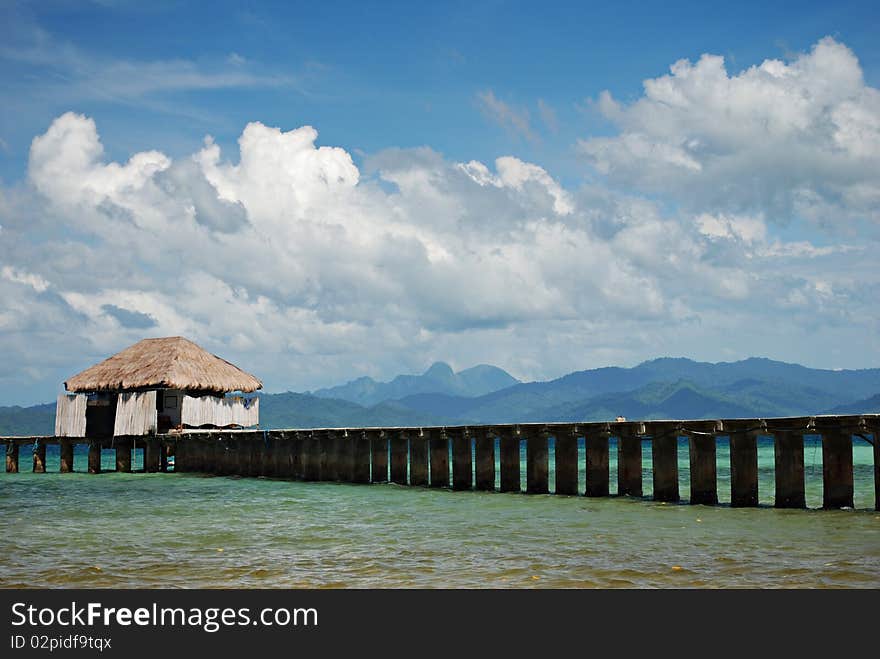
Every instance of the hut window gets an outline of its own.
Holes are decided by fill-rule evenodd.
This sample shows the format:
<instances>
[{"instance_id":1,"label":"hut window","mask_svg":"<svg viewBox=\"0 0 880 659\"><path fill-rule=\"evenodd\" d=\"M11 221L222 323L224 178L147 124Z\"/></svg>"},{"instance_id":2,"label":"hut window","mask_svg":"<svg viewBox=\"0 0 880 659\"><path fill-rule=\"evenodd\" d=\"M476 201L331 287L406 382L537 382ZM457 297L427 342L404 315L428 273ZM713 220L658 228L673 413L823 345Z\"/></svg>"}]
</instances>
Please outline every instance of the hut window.
<instances>
[{"instance_id":1,"label":"hut window","mask_svg":"<svg viewBox=\"0 0 880 659\"><path fill-rule=\"evenodd\" d=\"M172 396L165 396L164 401L165 409L177 409L177 395Z\"/></svg>"}]
</instances>

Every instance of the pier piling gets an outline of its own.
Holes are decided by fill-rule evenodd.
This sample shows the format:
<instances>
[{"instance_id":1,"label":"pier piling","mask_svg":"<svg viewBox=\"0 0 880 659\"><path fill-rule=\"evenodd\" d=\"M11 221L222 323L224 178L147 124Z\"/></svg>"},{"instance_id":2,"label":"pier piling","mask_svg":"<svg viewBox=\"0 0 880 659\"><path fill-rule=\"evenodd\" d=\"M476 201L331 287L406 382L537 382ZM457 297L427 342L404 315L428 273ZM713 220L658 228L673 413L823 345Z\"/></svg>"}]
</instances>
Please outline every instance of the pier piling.
<instances>
[{"instance_id":1,"label":"pier piling","mask_svg":"<svg viewBox=\"0 0 880 659\"><path fill-rule=\"evenodd\" d=\"M690 503L694 505L714 505L718 504L717 484L716 439L714 435L702 435L692 434L688 437L689 443L690 490Z\"/></svg>"},{"instance_id":2,"label":"pier piling","mask_svg":"<svg viewBox=\"0 0 880 659\"><path fill-rule=\"evenodd\" d=\"M160 471L161 463L161 459L160 452L162 447L158 439L151 437L146 440L144 452L144 471L147 473L156 473Z\"/></svg>"},{"instance_id":3,"label":"pier piling","mask_svg":"<svg viewBox=\"0 0 880 659\"><path fill-rule=\"evenodd\" d=\"M549 494L549 468L548 445L548 431L532 429L528 433L526 446L527 460L526 464L527 468L527 483L526 492L532 494Z\"/></svg>"},{"instance_id":4,"label":"pier piling","mask_svg":"<svg viewBox=\"0 0 880 659\"><path fill-rule=\"evenodd\" d=\"M115 444L116 472L130 473L132 469L132 449L131 440L127 438L115 438Z\"/></svg>"},{"instance_id":5,"label":"pier piling","mask_svg":"<svg viewBox=\"0 0 880 659\"><path fill-rule=\"evenodd\" d=\"M354 465L353 480L355 483L366 484L370 482L371 460L370 441L366 432L360 431L354 436L352 440L354 444Z\"/></svg>"},{"instance_id":6,"label":"pier piling","mask_svg":"<svg viewBox=\"0 0 880 659\"><path fill-rule=\"evenodd\" d=\"M453 460L452 469L453 473L452 478L452 490L468 490L472 488L472 476L473 472L472 457L471 438L469 432L465 429L455 429L448 432L452 437L452 448Z\"/></svg>"},{"instance_id":7,"label":"pier piling","mask_svg":"<svg viewBox=\"0 0 880 659\"><path fill-rule=\"evenodd\" d=\"M391 474L390 477L391 482L402 485L408 485L408 473L409 441L407 435L403 430L392 433L390 441L391 464L390 469Z\"/></svg>"},{"instance_id":8,"label":"pier piling","mask_svg":"<svg viewBox=\"0 0 880 659\"><path fill-rule=\"evenodd\" d=\"M634 430L627 428L619 433L618 438L618 495L638 497L643 496L642 477L642 440Z\"/></svg>"},{"instance_id":9,"label":"pier piling","mask_svg":"<svg viewBox=\"0 0 880 659\"><path fill-rule=\"evenodd\" d=\"M555 494L578 495L578 440L575 429L571 427L561 427L555 431Z\"/></svg>"},{"instance_id":10,"label":"pier piling","mask_svg":"<svg viewBox=\"0 0 880 659\"><path fill-rule=\"evenodd\" d=\"M449 440L445 429L431 430L430 443L430 487L449 487Z\"/></svg>"},{"instance_id":11,"label":"pier piling","mask_svg":"<svg viewBox=\"0 0 880 659\"><path fill-rule=\"evenodd\" d=\"M88 456L88 474L100 474L102 470L102 448L100 440L93 440L89 443Z\"/></svg>"},{"instance_id":12,"label":"pier piling","mask_svg":"<svg viewBox=\"0 0 880 659\"><path fill-rule=\"evenodd\" d=\"M14 442L6 442L6 473L19 473L19 444Z\"/></svg>"},{"instance_id":13,"label":"pier piling","mask_svg":"<svg viewBox=\"0 0 880 659\"><path fill-rule=\"evenodd\" d=\"M822 430L823 484L823 508L829 509L848 508L854 507L853 456L852 437L849 432L838 430Z\"/></svg>"},{"instance_id":14,"label":"pier piling","mask_svg":"<svg viewBox=\"0 0 880 659\"><path fill-rule=\"evenodd\" d=\"M33 462L32 467L33 473L46 473L46 445L44 440L38 440L34 446L33 453Z\"/></svg>"},{"instance_id":15,"label":"pier piling","mask_svg":"<svg viewBox=\"0 0 880 659\"><path fill-rule=\"evenodd\" d=\"M652 435L653 499L664 502L680 502L678 462L678 429L661 429Z\"/></svg>"},{"instance_id":16,"label":"pier piling","mask_svg":"<svg viewBox=\"0 0 880 659\"><path fill-rule=\"evenodd\" d=\"M501 429L500 434L500 492L521 492L521 475L520 458L521 454L520 439L517 429Z\"/></svg>"},{"instance_id":17,"label":"pier piling","mask_svg":"<svg viewBox=\"0 0 880 659\"><path fill-rule=\"evenodd\" d=\"M585 495L592 497L604 497L609 495L609 434L604 431L586 433L585 437L586 457L586 484Z\"/></svg>"},{"instance_id":18,"label":"pier piling","mask_svg":"<svg viewBox=\"0 0 880 659\"><path fill-rule=\"evenodd\" d=\"M370 432L371 438L371 482L376 483L381 483L388 482L389 477L388 472L388 439L384 431Z\"/></svg>"},{"instance_id":19,"label":"pier piling","mask_svg":"<svg viewBox=\"0 0 880 659\"><path fill-rule=\"evenodd\" d=\"M474 431L475 457L475 489L482 491L494 491L496 478L495 469L495 438L490 429L481 428Z\"/></svg>"},{"instance_id":20,"label":"pier piling","mask_svg":"<svg viewBox=\"0 0 880 659\"><path fill-rule=\"evenodd\" d=\"M59 443L60 461L60 473L69 473L73 472L74 465L73 452L74 446L70 439L61 439Z\"/></svg>"},{"instance_id":21,"label":"pier piling","mask_svg":"<svg viewBox=\"0 0 880 659\"><path fill-rule=\"evenodd\" d=\"M425 487L429 485L429 441L425 433L420 430L411 434L409 439L410 461L410 468L409 479L410 485Z\"/></svg>"},{"instance_id":22,"label":"pier piling","mask_svg":"<svg viewBox=\"0 0 880 659\"><path fill-rule=\"evenodd\" d=\"M758 505L758 462L757 443L758 431L751 429L742 429L744 430L731 432L729 436L730 444L730 463L731 507L753 507Z\"/></svg>"},{"instance_id":23,"label":"pier piling","mask_svg":"<svg viewBox=\"0 0 880 659\"><path fill-rule=\"evenodd\" d=\"M774 431L775 503L775 508L806 508L805 492L804 443L803 434L785 430Z\"/></svg>"}]
</instances>

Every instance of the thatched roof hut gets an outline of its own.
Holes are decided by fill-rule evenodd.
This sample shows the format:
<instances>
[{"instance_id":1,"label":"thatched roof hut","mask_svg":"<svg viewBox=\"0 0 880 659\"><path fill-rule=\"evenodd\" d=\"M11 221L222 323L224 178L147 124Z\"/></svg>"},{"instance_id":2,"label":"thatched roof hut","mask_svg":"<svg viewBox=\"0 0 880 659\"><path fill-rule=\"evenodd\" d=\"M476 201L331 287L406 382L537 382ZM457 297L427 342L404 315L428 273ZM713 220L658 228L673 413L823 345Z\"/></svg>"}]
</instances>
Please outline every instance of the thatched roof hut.
<instances>
[{"instance_id":1,"label":"thatched roof hut","mask_svg":"<svg viewBox=\"0 0 880 659\"><path fill-rule=\"evenodd\" d=\"M260 380L225 360L206 351L196 344L182 337L170 337L143 340L68 379L64 384L66 390L72 392L127 391L164 388L219 393L238 391L249 393L263 388Z\"/></svg>"},{"instance_id":2,"label":"thatched roof hut","mask_svg":"<svg viewBox=\"0 0 880 659\"><path fill-rule=\"evenodd\" d=\"M263 387L260 380L181 336L143 340L68 379L64 384L69 393L59 396L56 411L56 435L71 437L137 436L187 427L247 427L259 425L259 400L223 396L229 392L251 393Z\"/></svg>"}]
</instances>

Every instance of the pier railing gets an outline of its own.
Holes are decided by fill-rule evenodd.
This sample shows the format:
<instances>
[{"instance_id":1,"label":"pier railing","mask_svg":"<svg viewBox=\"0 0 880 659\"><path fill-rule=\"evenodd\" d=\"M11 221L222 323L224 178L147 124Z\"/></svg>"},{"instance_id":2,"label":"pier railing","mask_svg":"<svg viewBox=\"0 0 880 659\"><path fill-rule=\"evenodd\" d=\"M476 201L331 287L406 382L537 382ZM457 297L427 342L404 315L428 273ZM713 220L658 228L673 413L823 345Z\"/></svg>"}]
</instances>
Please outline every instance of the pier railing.
<instances>
[{"instance_id":1,"label":"pier railing","mask_svg":"<svg viewBox=\"0 0 880 659\"><path fill-rule=\"evenodd\" d=\"M60 444L60 472L72 472L74 444L89 444L88 473L101 473L101 450L115 449L117 471L132 471L132 448L144 448L144 472L168 471L168 458L173 455L174 471L314 481L365 483L393 482L402 485L490 491L521 492L521 448L525 442L526 493L550 494L549 441L554 440L555 494L602 497L610 494L609 438L617 438L617 495L643 497L642 444L651 442L652 499L667 502L679 502L678 438L687 438L690 470L690 504L718 504L717 438L729 437L731 505L737 507L758 506L758 436L773 438L775 469L775 507L805 509L804 435L821 435L822 457L823 508L836 509L854 506L853 440L873 445L875 509L880 509L880 414L750 419L645 421L641 422L502 424L463 426L217 431L191 430L148 437L119 437L96 439L61 437L1 437L6 449L6 472L19 472L20 447L32 446L34 473L46 471L46 445ZM578 443L584 441L585 459L581 465ZM585 490L579 491L579 475L585 474Z\"/></svg>"}]
</instances>

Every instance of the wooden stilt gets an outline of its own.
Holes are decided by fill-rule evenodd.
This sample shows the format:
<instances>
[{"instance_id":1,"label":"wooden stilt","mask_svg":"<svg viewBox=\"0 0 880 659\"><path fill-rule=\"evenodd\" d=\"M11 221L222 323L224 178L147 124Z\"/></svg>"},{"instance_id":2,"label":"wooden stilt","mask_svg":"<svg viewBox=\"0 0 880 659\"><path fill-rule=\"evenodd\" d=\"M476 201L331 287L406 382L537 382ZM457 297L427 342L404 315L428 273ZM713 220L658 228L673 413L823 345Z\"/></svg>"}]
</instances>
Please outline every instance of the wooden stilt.
<instances>
[{"instance_id":1,"label":"wooden stilt","mask_svg":"<svg viewBox=\"0 0 880 659\"><path fill-rule=\"evenodd\" d=\"M249 437L249 442L251 445L251 460L248 475L252 477L259 477L264 475L265 466L266 442L265 437L260 433L252 433Z\"/></svg>"},{"instance_id":2,"label":"wooden stilt","mask_svg":"<svg viewBox=\"0 0 880 659\"><path fill-rule=\"evenodd\" d=\"M429 438L420 430L415 432L409 437L410 449L410 471L409 475L410 485L426 487L429 483Z\"/></svg>"},{"instance_id":3,"label":"wooden stilt","mask_svg":"<svg viewBox=\"0 0 880 659\"><path fill-rule=\"evenodd\" d=\"M494 491L495 487L495 436L487 429L479 429L474 431L475 439L475 489L483 491Z\"/></svg>"},{"instance_id":4,"label":"wooden stilt","mask_svg":"<svg viewBox=\"0 0 880 659\"><path fill-rule=\"evenodd\" d=\"M93 440L89 443L88 462L88 474L100 474L102 470L101 459L101 450L102 448L100 440Z\"/></svg>"},{"instance_id":5,"label":"wooden stilt","mask_svg":"<svg viewBox=\"0 0 880 659\"><path fill-rule=\"evenodd\" d=\"M19 444L12 441L6 441L6 473L19 473L19 459L20 449Z\"/></svg>"},{"instance_id":6,"label":"wooden stilt","mask_svg":"<svg viewBox=\"0 0 880 659\"><path fill-rule=\"evenodd\" d=\"M321 448L320 441L315 437L313 433L309 433L304 440L303 447L303 468L304 480L309 481L318 481L321 477Z\"/></svg>"},{"instance_id":7,"label":"wooden stilt","mask_svg":"<svg viewBox=\"0 0 880 659\"><path fill-rule=\"evenodd\" d=\"M875 503L875 510L880 511L880 430L876 427L873 428L873 446L874 468Z\"/></svg>"},{"instance_id":8,"label":"wooden stilt","mask_svg":"<svg viewBox=\"0 0 880 659\"><path fill-rule=\"evenodd\" d=\"M805 491L804 442L802 434L789 431L774 431L775 484L775 508L806 508Z\"/></svg>"},{"instance_id":9,"label":"wooden stilt","mask_svg":"<svg viewBox=\"0 0 880 659\"><path fill-rule=\"evenodd\" d=\"M306 441L304 434L295 431L291 433L290 439L292 443L291 465L292 477L297 480L305 480Z\"/></svg>"},{"instance_id":10,"label":"wooden stilt","mask_svg":"<svg viewBox=\"0 0 880 659\"><path fill-rule=\"evenodd\" d=\"M690 503L694 505L714 505L718 504L717 483L717 472L716 453L717 444L715 435L701 435L691 434L689 439L690 489Z\"/></svg>"},{"instance_id":11,"label":"wooden stilt","mask_svg":"<svg viewBox=\"0 0 880 659\"><path fill-rule=\"evenodd\" d=\"M757 431L748 431L730 433L731 489L731 507L752 507L758 505L758 484Z\"/></svg>"},{"instance_id":12,"label":"wooden stilt","mask_svg":"<svg viewBox=\"0 0 880 659\"><path fill-rule=\"evenodd\" d=\"M38 440L33 450L33 473L46 473L46 445L44 441Z\"/></svg>"},{"instance_id":13,"label":"wooden stilt","mask_svg":"<svg viewBox=\"0 0 880 659\"><path fill-rule=\"evenodd\" d=\"M680 498L678 478L678 431L673 428L665 428L660 426L653 436L652 443L653 499L657 501L670 502L678 502Z\"/></svg>"},{"instance_id":14,"label":"wooden stilt","mask_svg":"<svg viewBox=\"0 0 880 659\"><path fill-rule=\"evenodd\" d=\"M320 480L325 481L333 481L337 480L338 454L336 436L336 432L332 431L326 431L319 434L320 443L321 467Z\"/></svg>"},{"instance_id":15,"label":"wooden stilt","mask_svg":"<svg viewBox=\"0 0 880 659\"><path fill-rule=\"evenodd\" d=\"M160 456L161 446L159 440L153 437L148 437L145 443L144 458L144 471L148 473L155 473L160 471L161 463L161 454Z\"/></svg>"},{"instance_id":16,"label":"wooden stilt","mask_svg":"<svg viewBox=\"0 0 880 659\"><path fill-rule=\"evenodd\" d=\"M74 446L72 441L68 439L61 439L59 444L60 454L60 473L69 473L73 472L74 462Z\"/></svg>"},{"instance_id":17,"label":"wooden stilt","mask_svg":"<svg viewBox=\"0 0 880 659\"><path fill-rule=\"evenodd\" d=\"M375 433L371 433L371 482L376 483L381 483L388 482L389 477L388 470L388 438L384 431L380 431Z\"/></svg>"},{"instance_id":18,"label":"wooden stilt","mask_svg":"<svg viewBox=\"0 0 880 659\"><path fill-rule=\"evenodd\" d=\"M537 430L531 429L528 434L526 450L527 454L527 494L545 494L549 492L548 434L547 430Z\"/></svg>"},{"instance_id":19,"label":"wooden stilt","mask_svg":"<svg viewBox=\"0 0 880 659\"><path fill-rule=\"evenodd\" d=\"M636 433L622 433L618 438L618 495L638 497L643 496L642 475L642 439Z\"/></svg>"},{"instance_id":20,"label":"wooden stilt","mask_svg":"<svg viewBox=\"0 0 880 659\"><path fill-rule=\"evenodd\" d=\"M354 449L354 459L353 482L358 483L365 484L370 482L371 474L371 444L370 439L365 431L361 431L352 438Z\"/></svg>"},{"instance_id":21,"label":"wooden stilt","mask_svg":"<svg viewBox=\"0 0 880 659\"><path fill-rule=\"evenodd\" d=\"M355 448L354 437L352 433L347 431L340 434L338 440L339 459L337 476L340 481L349 483L354 482L354 468Z\"/></svg>"},{"instance_id":22,"label":"wooden stilt","mask_svg":"<svg viewBox=\"0 0 880 659\"><path fill-rule=\"evenodd\" d=\"M593 497L603 497L609 495L609 437L607 432L590 432L585 436L586 460L586 484L585 495Z\"/></svg>"},{"instance_id":23,"label":"wooden stilt","mask_svg":"<svg viewBox=\"0 0 880 659\"><path fill-rule=\"evenodd\" d=\"M431 430L430 443L430 487L449 487L449 441L445 429Z\"/></svg>"},{"instance_id":24,"label":"wooden stilt","mask_svg":"<svg viewBox=\"0 0 880 659\"><path fill-rule=\"evenodd\" d=\"M520 437L515 430L503 429L500 433L500 492L521 492L521 458Z\"/></svg>"},{"instance_id":25,"label":"wooden stilt","mask_svg":"<svg viewBox=\"0 0 880 659\"><path fill-rule=\"evenodd\" d=\"M823 508L829 509L850 508L854 507L853 457L852 436L847 432L840 430L822 431L823 479Z\"/></svg>"},{"instance_id":26,"label":"wooden stilt","mask_svg":"<svg viewBox=\"0 0 880 659\"><path fill-rule=\"evenodd\" d=\"M131 461L132 463L132 446L131 439L126 437L117 437L114 441L115 445L116 471L119 472L130 473L132 470Z\"/></svg>"},{"instance_id":27,"label":"wooden stilt","mask_svg":"<svg viewBox=\"0 0 880 659\"><path fill-rule=\"evenodd\" d=\"M452 486L453 490L468 490L472 488L472 454L471 437L469 433L466 429L455 429L447 432L452 434L453 469L453 479Z\"/></svg>"},{"instance_id":28,"label":"wooden stilt","mask_svg":"<svg viewBox=\"0 0 880 659\"><path fill-rule=\"evenodd\" d=\"M406 432L402 431L395 431L391 433L390 442L390 478L391 482L402 485L408 485L408 474L409 442Z\"/></svg>"},{"instance_id":29,"label":"wooden stilt","mask_svg":"<svg viewBox=\"0 0 880 659\"><path fill-rule=\"evenodd\" d=\"M578 437L573 427L566 426L554 429L555 445L555 493L565 495L578 495Z\"/></svg>"}]
</instances>

